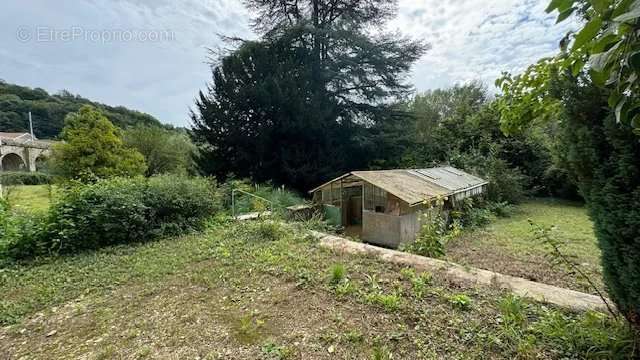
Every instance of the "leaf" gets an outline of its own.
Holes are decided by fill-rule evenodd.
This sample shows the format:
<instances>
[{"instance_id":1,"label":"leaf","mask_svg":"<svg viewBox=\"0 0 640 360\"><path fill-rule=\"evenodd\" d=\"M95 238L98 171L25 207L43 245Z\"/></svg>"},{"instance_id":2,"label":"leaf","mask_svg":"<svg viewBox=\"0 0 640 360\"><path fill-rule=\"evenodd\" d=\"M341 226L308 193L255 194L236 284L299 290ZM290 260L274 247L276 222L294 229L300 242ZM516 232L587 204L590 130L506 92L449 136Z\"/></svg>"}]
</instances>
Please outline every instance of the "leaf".
<instances>
[{"instance_id":1,"label":"leaf","mask_svg":"<svg viewBox=\"0 0 640 360\"><path fill-rule=\"evenodd\" d=\"M574 77L578 75L582 70L583 69L585 64L584 61L580 60L576 60L573 64L571 70Z\"/></svg>"},{"instance_id":2,"label":"leaf","mask_svg":"<svg viewBox=\"0 0 640 360\"><path fill-rule=\"evenodd\" d=\"M622 0L617 6L612 13L612 17L614 18L619 16L623 14L628 10L630 6L635 0Z\"/></svg>"},{"instance_id":3,"label":"leaf","mask_svg":"<svg viewBox=\"0 0 640 360\"><path fill-rule=\"evenodd\" d=\"M569 8L569 9L565 11L560 13L556 21L556 24L561 22L565 20L567 18L574 12L575 8Z\"/></svg>"},{"instance_id":4,"label":"leaf","mask_svg":"<svg viewBox=\"0 0 640 360\"><path fill-rule=\"evenodd\" d=\"M575 0L552 0L549 5L545 10L548 14L549 13L557 9L560 13L561 13L571 8Z\"/></svg>"},{"instance_id":5,"label":"leaf","mask_svg":"<svg viewBox=\"0 0 640 360\"><path fill-rule=\"evenodd\" d=\"M620 46L622 42L620 41L605 52L594 54L590 57L589 64L592 69L598 72L602 72L610 61L612 56L615 52Z\"/></svg>"},{"instance_id":6,"label":"leaf","mask_svg":"<svg viewBox=\"0 0 640 360\"><path fill-rule=\"evenodd\" d=\"M632 69L637 72L640 71L640 51L637 51L629 56L628 58L628 62Z\"/></svg>"},{"instance_id":7,"label":"leaf","mask_svg":"<svg viewBox=\"0 0 640 360\"><path fill-rule=\"evenodd\" d=\"M610 3L610 1L606 0L589 0L589 2L592 6L599 14L603 14L608 8Z\"/></svg>"},{"instance_id":8,"label":"leaf","mask_svg":"<svg viewBox=\"0 0 640 360\"><path fill-rule=\"evenodd\" d=\"M631 10L621 15L614 18L614 21L619 22L626 22L630 20L634 20L640 17L640 6L636 6L636 4L634 4L634 5L631 9Z\"/></svg>"},{"instance_id":9,"label":"leaf","mask_svg":"<svg viewBox=\"0 0 640 360\"><path fill-rule=\"evenodd\" d=\"M575 41L573 47L573 51L580 48L593 39L597 35L601 28L602 24L602 19L597 17L587 23L584 27L576 36Z\"/></svg>"},{"instance_id":10,"label":"leaf","mask_svg":"<svg viewBox=\"0 0 640 360\"><path fill-rule=\"evenodd\" d=\"M625 118L626 118L626 112L622 111L626 103L626 98L622 98L616 105L615 108L615 112L616 122L619 123Z\"/></svg>"},{"instance_id":11,"label":"leaf","mask_svg":"<svg viewBox=\"0 0 640 360\"><path fill-rule=\"evenodd\" d=\"M608 104L610 108L614 108L618 102L622 99L622 94L616 91L613 91L610 95L608 99Z\"/></svg>"}]
</instances>

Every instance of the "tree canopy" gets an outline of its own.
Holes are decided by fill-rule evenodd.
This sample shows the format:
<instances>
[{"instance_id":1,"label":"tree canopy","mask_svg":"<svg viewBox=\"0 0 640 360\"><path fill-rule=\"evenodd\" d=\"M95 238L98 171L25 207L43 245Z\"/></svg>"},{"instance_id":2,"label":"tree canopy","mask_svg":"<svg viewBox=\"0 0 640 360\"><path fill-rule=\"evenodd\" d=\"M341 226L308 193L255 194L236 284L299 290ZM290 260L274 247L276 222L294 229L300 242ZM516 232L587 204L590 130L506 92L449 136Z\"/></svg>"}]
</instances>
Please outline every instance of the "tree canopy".
<instances>
[{"instance_id":1,"label":"tree canopy","mask_svg":"<svg viewBox=\"0 0 640 360\"><path fill-rule=\"evenodd\" d=\"M84 181L96 178L106 178L116 176L127 176L142 175L146 169L144 158L137 150L125 147L120 136L120 131L99 110L87 105L80 108L78 112L68 114L65 118L65 125L61 134L62 142L54 145L51 159L52 169L56 175L69 179L76 179Z\"/></svg>"},{"instance_id":2,"label":"tree canopy","mask_svg":"<svg viewBox=\"0 0 640 360\"><path fill-rule=\"evenodd\" d=\"M123 128L140 124L148 125L163 126L158 120L150 115L119 106L114 107L94 102L64 90L56 94L50 94L39 88L32 88L6 83L0 79L0 127L1 131L18 132L29 131L28 112L32 113L35 136L42 139L54 139L59 135L64 125L65 116L70 113L77 112L83 105L90 105L104 113L116 126Z\"/></svg>"},{"instance_id":3,"label":"tree canopy","mask_svg":"<svg viewBox=\"0 0 640 360\"><path fill-rule=\"evenodd\" d=\"M199 94L192 117L195 142L205 145L198 163L204 171L224 178L230 173L260 181L270 180L304 190L344 171L366 167L371 158L365 134L371 127L390 118L397 110L392 104L406 94L410 88L404 81L405 74L426 48L423 44L397 35L382 32L381 27L395 9L395 1L362 2L309 0L295 2L267 1L248 1L247 6L257 14L254 25L263 37L257 41L242 41L238 49L220 59L213 67L213 81L206 91Z\"/></svg>"}]
</instances>

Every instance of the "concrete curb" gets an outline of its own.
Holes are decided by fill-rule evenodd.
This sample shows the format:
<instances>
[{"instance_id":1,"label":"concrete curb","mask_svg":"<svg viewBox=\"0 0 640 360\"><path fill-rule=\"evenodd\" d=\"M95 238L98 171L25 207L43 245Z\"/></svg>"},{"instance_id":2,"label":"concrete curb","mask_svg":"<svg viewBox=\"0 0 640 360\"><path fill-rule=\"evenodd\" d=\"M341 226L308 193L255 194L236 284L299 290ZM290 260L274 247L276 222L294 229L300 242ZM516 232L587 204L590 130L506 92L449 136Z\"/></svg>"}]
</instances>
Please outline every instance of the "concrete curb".
<instances>
[{"instance_id":1,"label":"concrete curb","mask_svg":"<svg viewBox=\"0 0 640 360\"><path fill-rule=\"evenodd\" d=\"M312 231L312 235L320 240L320 246L339 252L353 254L362 254L375 256L386 262L409 266L425 271L443 271L455 281L476 283L482 285L491 285L510 290L516 295L578 311L591 310L607 312L606 304L597 296L567 289L531 281L482 269L465 267L454 263L375 246L351 241L340 237L320 232Z\"/></svg>"}]
</instances>

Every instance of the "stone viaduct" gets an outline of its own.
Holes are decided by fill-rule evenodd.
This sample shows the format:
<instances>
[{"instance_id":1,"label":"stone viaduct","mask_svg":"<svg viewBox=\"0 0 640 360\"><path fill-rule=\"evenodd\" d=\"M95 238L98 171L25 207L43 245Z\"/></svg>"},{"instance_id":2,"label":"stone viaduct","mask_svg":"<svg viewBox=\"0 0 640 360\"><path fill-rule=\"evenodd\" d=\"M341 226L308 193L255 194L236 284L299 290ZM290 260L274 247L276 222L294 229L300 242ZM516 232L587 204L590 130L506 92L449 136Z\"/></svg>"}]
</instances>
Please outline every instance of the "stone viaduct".
<instances>
[{"instance_id":1,"label":"stone viaduct","mask_svg":"<svg viewBox=\"0 0 640 360\"><path fill-rule=\"evenodd\" d=\"M7 133L0 132L0 171L28 171L32 172L38 170L38 162L50 154L53 142L47 141L39 140L27 133Z\"/></svg>"}]
</instances>

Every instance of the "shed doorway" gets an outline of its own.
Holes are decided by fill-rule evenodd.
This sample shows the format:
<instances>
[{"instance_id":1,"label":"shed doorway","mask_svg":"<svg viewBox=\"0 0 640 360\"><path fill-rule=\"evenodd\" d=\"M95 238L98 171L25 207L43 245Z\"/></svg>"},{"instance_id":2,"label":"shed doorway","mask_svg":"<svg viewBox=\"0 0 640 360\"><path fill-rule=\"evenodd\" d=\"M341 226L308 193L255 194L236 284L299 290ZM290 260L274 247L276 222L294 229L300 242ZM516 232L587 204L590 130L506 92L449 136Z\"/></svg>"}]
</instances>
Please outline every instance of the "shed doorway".
<instances>
[{"instance_id":1,"label":"shed doorway","mask_svg":"<svg viewBox=\"0 0 640 360\"><path fill-rule=\"evenodd\" d=\"M354 187L345 188L343 192L343 206L342 210L343 214L343 224L345 228L345 233L349 236L356 237L360 237L362 233L362 225L363 203L362 195L363 187L361 186L352 186Z\"/></svg>"}]
</instances>

